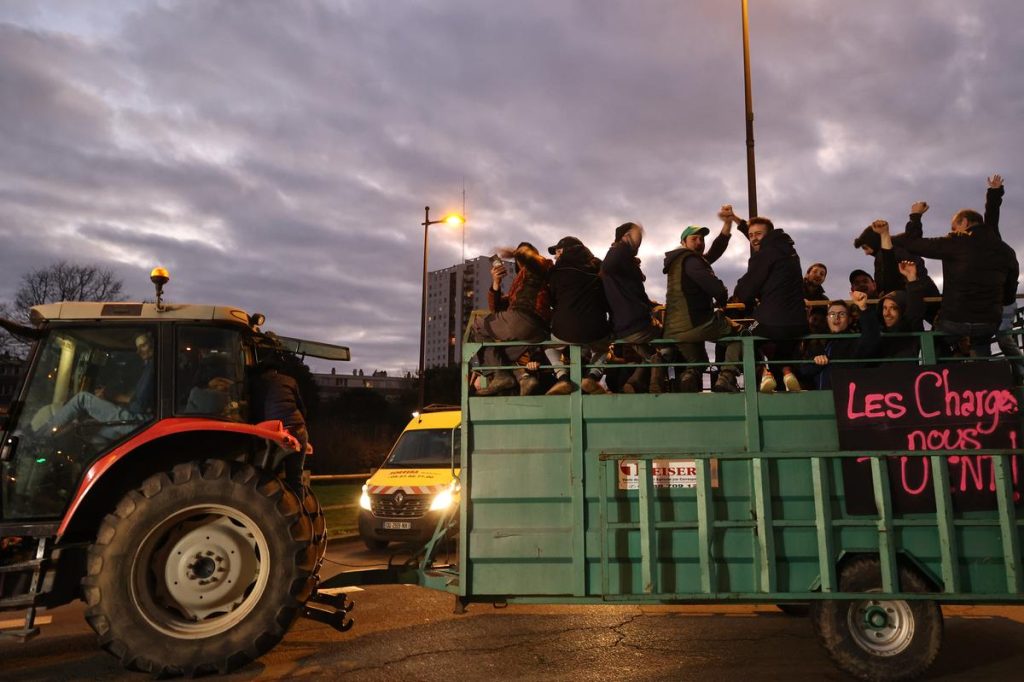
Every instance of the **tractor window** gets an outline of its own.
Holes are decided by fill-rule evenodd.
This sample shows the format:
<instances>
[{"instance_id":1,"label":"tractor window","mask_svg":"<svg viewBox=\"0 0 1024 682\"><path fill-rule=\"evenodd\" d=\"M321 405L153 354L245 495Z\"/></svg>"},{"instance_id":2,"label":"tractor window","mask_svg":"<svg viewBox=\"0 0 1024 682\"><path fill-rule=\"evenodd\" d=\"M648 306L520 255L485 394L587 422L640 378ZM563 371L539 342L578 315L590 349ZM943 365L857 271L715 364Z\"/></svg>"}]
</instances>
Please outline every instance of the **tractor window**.
<instances>
[{"instance_id":1,"label":"tractor window","mask_svg":"<svg viewBox=\"0 0 1024 682\"><path fill-rule=\"evenodd\" d=\"M213 327L183 326L178 328L177 336L175 410L179 415L198 415L236 421L246 421L246 405L244 399L245 369L249 355L243 347L241 340L242 334L238 330Z\"/></svg>"},{"instance_id":2,"label":"tractor window","mask_svg":"<svg viewBox=\"0 0 1024 682\"><path fill-rule=\"evenodd\" d=\"M14 433L19 442L14 458L3 464L3 505L5 518L55 517L61 514L88 466L113 446L152 421L156 403L155 337L152 330L140 327L53 328L40 343L37 361L30 376L24 406Z\"/></svg>"}]
</instances>

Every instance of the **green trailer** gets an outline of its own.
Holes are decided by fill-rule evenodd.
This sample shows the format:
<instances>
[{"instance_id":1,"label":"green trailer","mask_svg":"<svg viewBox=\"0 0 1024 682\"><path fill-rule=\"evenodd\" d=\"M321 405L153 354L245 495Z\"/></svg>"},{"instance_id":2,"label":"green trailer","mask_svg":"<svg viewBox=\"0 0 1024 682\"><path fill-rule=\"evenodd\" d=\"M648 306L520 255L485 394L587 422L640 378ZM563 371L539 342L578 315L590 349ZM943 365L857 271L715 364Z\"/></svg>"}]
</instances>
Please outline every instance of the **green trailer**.
<instances>
[{"instance_id":1,"label":"green trailer","mask_svg":"<svg viewBox=\"0 0 1024 682\"><path fill-rule=\"evenodd\" d=\"M852 370L837 410L837 390L760 394L752 381L738 394L595 395L471 397L468 364L481 344L463 345L461 503L451 517L443 520L417 562L384 570L342 573L323 587L396 582L411 583L452 593L460 605L476 602L606 604L765 603L787 605L807 604L821 641L839 668L864 679L906 679L920 674L933 662L942 641L941 603L1014 604L1023 602L1018 438L1020 425L1006 362L952 363L936 356L933 336L921 335L922 357L911 364L880 360L876 370ZM577 386L585 370L579 347L570 347L568 369ZM755 377L753 337L745 336L743 376ZM441 547L458 537L457 560L441 563ZM873 383L890 383L893 390L863 394ZM899 386L907 376L919 376L914 386ZM1006 375L1002 388L991 378Z\"/></svg>"}]
</instances>

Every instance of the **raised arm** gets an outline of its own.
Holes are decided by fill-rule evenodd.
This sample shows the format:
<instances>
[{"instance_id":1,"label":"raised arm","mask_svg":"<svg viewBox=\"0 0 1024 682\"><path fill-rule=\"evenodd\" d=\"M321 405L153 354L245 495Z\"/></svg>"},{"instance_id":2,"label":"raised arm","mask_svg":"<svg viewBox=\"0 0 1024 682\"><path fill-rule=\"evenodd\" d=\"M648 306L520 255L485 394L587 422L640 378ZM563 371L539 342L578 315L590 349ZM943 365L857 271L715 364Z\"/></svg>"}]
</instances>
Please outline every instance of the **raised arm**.
<instances>
[{"instance_id":1,"label":"raised arm","mask_svg":"<svg viewBox=\"0 0 1024 682\"><path fill-rule=\"evenodd\" d=\"M859 318L861 333L857 343L854 355L857 359L870 357L877 354L881 341L881 327L879 317L874 311L867 313L867 294L854 290L851 294L852 301L861 311Z\"/></svg>"},{"instance_id":2,"label":"raised arm","mask_svg":"<svg viewBox=\"0 0 1024 682\"><path fill-rule=\"evenodd\" d=\"M1000 175L996 174L988 178L988 188L986 194L986 199L984 213L984 223L991 229L1001 238L999 225L1000 217L1000 209L1004 192L1003 180Z\"/></svg>"},{"instance_id":3,"label":"raised arm","mask_svg":"<svg viewBox=\"0 0 1024 682\"><path fill-rule=\"evenodd\" d=\"M723 220L723 224L720 232L713 241L710 247L705 254L705 258L708 263L713 263L719 259L725 252L731 239L731 231L733 223L738 220L733 211L732 206L727 204L722 206L718 214L719 219Z\"/></svg>"}]
</instances>

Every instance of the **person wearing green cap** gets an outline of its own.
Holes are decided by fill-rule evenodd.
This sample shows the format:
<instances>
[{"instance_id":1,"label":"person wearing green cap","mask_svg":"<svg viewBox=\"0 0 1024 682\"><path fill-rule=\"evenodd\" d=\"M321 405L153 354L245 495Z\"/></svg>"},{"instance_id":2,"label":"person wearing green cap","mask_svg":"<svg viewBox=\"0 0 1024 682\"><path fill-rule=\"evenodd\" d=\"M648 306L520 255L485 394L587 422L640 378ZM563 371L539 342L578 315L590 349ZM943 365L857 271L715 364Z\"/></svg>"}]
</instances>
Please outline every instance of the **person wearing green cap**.
<instances>
[{"instance_id":1,"label":"person wearing green cap","mask_svg":"<svg viewBox=\"0 0 1024 682\"><path fill-rule=\"evenodd\" d=\"M720 310L726 303L729 293L710 265L720 257L727 247L734 217L730 206L723 206L719 214L723 221L723 229L705 256L705 237L710 231L707 227L690 225L681 232L679 247L666 253L663 271L667 276L667 287L664 338L677 341L677 349L685 363L708 363L705 342L736 334L738 330L733 322L721 314ZM702 387L703 367L688 366L681 375L679 385L682 392L699 392ZM712 391L735 392L739 390L736 382L737 364L723 365ZM725 361L731 363L739 362L741 358L741 343L736 341L726 344Z\"/></svg>"}]
</instances>

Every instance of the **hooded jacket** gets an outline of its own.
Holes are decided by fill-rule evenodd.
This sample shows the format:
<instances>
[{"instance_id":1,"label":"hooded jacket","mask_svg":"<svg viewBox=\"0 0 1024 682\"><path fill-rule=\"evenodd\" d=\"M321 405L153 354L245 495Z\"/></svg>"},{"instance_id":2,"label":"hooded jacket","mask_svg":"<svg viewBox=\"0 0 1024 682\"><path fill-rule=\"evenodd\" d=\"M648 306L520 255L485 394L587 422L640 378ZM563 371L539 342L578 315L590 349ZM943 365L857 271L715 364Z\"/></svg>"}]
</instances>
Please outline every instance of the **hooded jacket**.
<instances>
[{"instance_id":1,"label":"hooded jacket","mask_svg":"<svg viewBox=\"0 0 1024 682\"><path fill-rule=\"evenodd\" d=\"M734 291L735 298L744 303L749 309L757 303L752 316L760 323L776 327L787 326L806 326L806 317L803 293L803 273L793 240L782 229L776 228L769 231L761 241L760 249L750 257L746 274L741 277Z\"/></svg>"},{"instance_id":2,"label":"hooded jacket","mask_svg":"<svg viewBox=\"0 0 1024 682\"><path fill-rule=\"evenodd\" d=\"M620 240L611 245L601 265L601 277L609 307L614 335L621 338L648 328L652 323L651 315L652 305L646 293L644 283L645 279L636 258L636 254L628 243Z\"/></svg>"},{"instance_id":3,"label":"hooded jacket","mask_svg":"<svg viewBox=\"0 0 1024 682\"><path fill-rule=\"evenodd\" d=\"M564 249L562 253L548 274L548 280L553 310L551 323L552 335L566 342L584 344L608 338L611 330L608 318L608 305L600 275L601 263L584 245L575 245Z\"/></svg>"},{"instance_id":4,"label":"hooded jacket","mask_svg":"<svg viewBox=\"0 0 1024 682\"><path fill-rule=\"evenodd\" d=\"M928 283L920 280L907 283L906 291L898 291L887 294L878 305L878 315L881 316L885 298L891 300L900 308L900 318L892 328L883 328L880 356L884 357L899 358L913 358L918 356L920 345L917 337L893 336L890 335L924 331L923 322L926 308L923 297L932 294L928 287Z\"/></svg>"}]
</instances>

